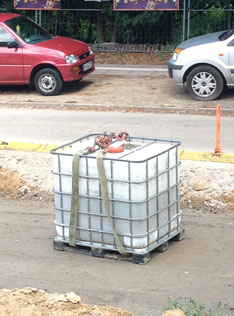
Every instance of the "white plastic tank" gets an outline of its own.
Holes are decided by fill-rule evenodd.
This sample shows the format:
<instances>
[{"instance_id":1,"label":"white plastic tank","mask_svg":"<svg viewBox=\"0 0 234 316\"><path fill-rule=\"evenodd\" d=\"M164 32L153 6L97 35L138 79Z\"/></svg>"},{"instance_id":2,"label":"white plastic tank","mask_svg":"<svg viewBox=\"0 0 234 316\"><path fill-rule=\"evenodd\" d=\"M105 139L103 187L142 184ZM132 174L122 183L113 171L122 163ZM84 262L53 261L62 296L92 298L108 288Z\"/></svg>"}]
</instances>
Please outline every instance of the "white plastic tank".
<instances>
[{"instance_id":1,"label":"white plastic tank","mask_svg":"<svg viewBox=\"0 0 234 316\"><path fill-rule=\"evenodd\" d=\"M114 227L126 251L132 253L144 254L157 247L159 241L170 239L172 235L178 233L180 229L181 212L180 208L178 160L178 142L132 137L123 141L113 141L112 147L124 146L124 151L120 153L107 153L104 160L104 164L108 187L110 202L110 209ZM99 248L117 250L113 234L113 230L107 216L101 194L96 158L97 152L81 155L79 171L79 209L76 240L77 245L101 247ZM69 230L72 188L72 162L74 154L93 146L96 134L84 137L68 145L56 149L51 153L55 154L53 166L54 188L57 238L65 242L69 242Z\"/></svg>"}]
</instances>

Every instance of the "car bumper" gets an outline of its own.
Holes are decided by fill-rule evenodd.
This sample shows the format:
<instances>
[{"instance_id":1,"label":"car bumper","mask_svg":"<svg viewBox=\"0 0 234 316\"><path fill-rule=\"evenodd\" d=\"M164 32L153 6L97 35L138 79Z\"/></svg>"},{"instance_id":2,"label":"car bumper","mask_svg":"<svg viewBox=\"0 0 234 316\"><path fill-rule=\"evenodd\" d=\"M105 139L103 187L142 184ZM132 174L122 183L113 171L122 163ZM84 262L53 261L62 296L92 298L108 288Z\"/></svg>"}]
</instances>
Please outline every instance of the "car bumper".
<instances>
[{"instance_id":1,"label":"car bumper","mask_svg":"<svg viewBox=\"0 0 234 316\"><path fill-rule=\"evenodd\" d=\"M178 65L174 60L170 59L168 63L168 71L169 77L173 79L176 84L183 85L183 73L184 75L183 65Z\"/></svg>"},{"instance_id":2,"label":"car bumper","mask_svg":"<svg viewBox=\"0 0 234 316\"><path fill-rule=\"evenodd\" d=\"M77 63L71 64L66 64L58 66L58 68L61 74L62 74L63 80L65 82L77 81L78 80L89 74L95 70L94 59L94 55L90 55L90 57ZM88 68L85 67L85 65L90 65L90 63L92 63L90 67Z\"/></svg>"}]
</instances>

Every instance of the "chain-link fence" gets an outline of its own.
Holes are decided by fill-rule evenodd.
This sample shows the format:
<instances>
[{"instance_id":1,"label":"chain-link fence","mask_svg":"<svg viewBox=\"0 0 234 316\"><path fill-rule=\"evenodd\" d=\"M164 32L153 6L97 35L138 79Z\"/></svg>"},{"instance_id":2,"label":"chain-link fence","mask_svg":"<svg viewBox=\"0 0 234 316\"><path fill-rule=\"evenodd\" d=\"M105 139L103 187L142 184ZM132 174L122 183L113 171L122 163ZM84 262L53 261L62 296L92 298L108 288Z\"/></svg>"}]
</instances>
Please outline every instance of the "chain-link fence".
<instances>
[{"instance_id":1,"label":"chain-link fence","mask_svg":"<svg viewBox=\"0 0 234 316\"><path fill-rule=\"evenodd\" d=\"M184 23L183 34L183 39L189 38L200 35L213 32L225 30L234 27L234 5L233 1L229 0L217 1L197 1L199 2L188 0L184 0L183 5L183 19Z\"/></svg>"},{"instance_id":2,"label":"chain-link fence","mask_svg":"<svg viewBox=\"0 0 234 316\"><path fill-rule=\"evenodd\" d=\"M64 0L62 10L58 11L28 11L23 14L29 15L47 29L54 34L72 37L89 43L93 45L95 49L110 51L139 51L154 52L155 50L164 51L172 51L177 44L185 39L207 33L229 29L234 27L234 6L230 0L216 1L200 1L180 0L180 9L177 11L113 11L112 1L101 2L81 1L72 1Z\"/></svg>"}]
</instances>

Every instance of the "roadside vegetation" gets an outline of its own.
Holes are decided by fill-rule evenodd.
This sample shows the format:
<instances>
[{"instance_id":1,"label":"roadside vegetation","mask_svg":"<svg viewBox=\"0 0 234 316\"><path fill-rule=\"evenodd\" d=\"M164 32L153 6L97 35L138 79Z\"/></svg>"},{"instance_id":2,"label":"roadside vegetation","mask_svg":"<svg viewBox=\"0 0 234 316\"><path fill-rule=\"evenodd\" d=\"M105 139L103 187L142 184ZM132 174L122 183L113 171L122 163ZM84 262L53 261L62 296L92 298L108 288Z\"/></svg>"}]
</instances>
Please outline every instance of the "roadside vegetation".
<instances>
[{"instance_id":1,"label":"roadside vegetation","mask_svg":"<svg viewBox=\"0 0 234 316\"><path fill-rule=\"evenodd\" d=\"M230 308L227 304L220 302L210 308L208 308L204 305L191 298L180 298L178 299L169 299L168 301L168 305L165 309L167 310L180 309L184 312L186 316L231 316L231 312L232 308Z\"/></svg>"}]
</instances>

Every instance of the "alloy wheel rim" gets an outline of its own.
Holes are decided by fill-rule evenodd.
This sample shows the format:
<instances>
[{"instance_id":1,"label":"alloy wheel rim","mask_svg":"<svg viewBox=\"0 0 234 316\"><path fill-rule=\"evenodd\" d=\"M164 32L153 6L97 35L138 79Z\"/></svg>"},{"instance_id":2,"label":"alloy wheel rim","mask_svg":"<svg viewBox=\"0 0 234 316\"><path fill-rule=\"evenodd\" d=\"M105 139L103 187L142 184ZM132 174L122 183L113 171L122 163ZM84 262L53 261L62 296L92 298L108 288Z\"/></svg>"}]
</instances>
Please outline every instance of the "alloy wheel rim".
<instances>
[{"instance_id":1,"label":"alloy wheel rim","mask_svg":"<svg viewBox=\"0 0 234 316\"><path fill-rule=\"evenodd\" d=\"M215 77L211 74L208 72L199 72L193 77L191 85L193 92L198 96L205 98L211 96L215 92L217 87L217 83Z\"/></svg>"}]
</instances>

